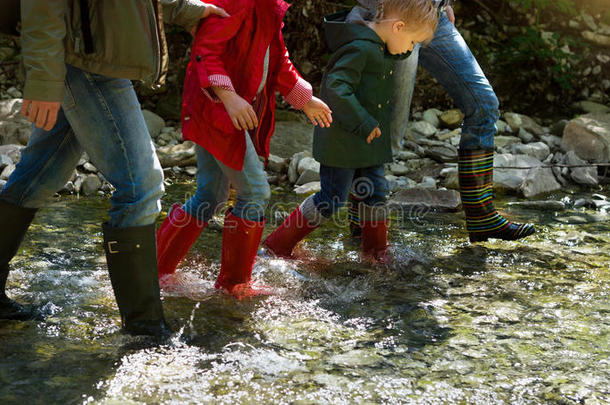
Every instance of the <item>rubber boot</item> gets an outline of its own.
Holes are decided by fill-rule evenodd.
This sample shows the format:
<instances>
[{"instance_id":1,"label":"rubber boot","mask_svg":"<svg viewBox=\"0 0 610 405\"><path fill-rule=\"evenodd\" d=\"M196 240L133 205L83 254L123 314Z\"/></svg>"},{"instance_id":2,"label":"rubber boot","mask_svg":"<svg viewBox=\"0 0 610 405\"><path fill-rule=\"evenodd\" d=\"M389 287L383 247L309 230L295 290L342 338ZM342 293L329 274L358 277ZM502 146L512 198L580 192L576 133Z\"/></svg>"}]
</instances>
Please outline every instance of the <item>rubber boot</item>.
<instances>
[{"instance_id":1,"label":"rubber boot","mask_svg":"<svg viewBox=\"0 0 610 405\"><path fill-rule=\"evenodd\" d=\"M1 226L0 235L0 319L17 320L41 320L43 316L35 309L26 307L8 298L5 292L8 275L10 270L9 263L16 253L25 236L26 232L35 216L37 209L33 209L23 208L0 200L0 222Z\"/></svg>"},{"instance_id":2,"label":"rubber boot","mask_svg":"<svg viewBox=\"0 0 610 405\"><path fill-rule=\"evenodd\" d=\"M138 335L167 336L171 331L165 321L160 296L156 255L155 224L145 226L124 228L112 228L106 222L103 226L104 243L110 278L122 320L122 331L127 334Z\"/></svg>"},{"instance_id":3,"label":"rubber boot","mask_svg":"<svg viewBox=\"0 0 610 405\"><path fill-rule=\"evenodd\" d=\"M222 248L221 269L215 284L215 288L224 290L238 299L264 294L269 294L269 289L255 289L251 284L251 275L265 223L265 221L256 222L240 218L228 212L225 218L225 222L223 231Z\"/></svg>"},{"instance_id":4,"label":"rubber boot","mask_svg":"<svg viewBox=\"0 0 610 405\"><path fill-rule=\"evenodd\" d=\"M288 258L294 258L292 254L294 247L303 239L319 226L325 220L316 208L313 200L313 196L310 196L295 210L291 214L274 232L265 239L262 245L277 257Z\"/></svg>"},{"instance_id":5,"label":"rubber boot","mask_svg":"<svg viewBox=\"0 0 610 405\"><path fill-rule=\"evenodd\" d=\"M470 242L486 241L491 238L506 240L517 240L536 233L532 224L522 224L512 223L497 212L494 207L493 180L493 167L494 153L493 149L485 149L481 150L459 150L459 181L461 198L466 217L467 229L469 233Z\"/></svg>"},{"instance_id":6,"label":"rubber boot","mask_svg":"<svg viewBox=\"0 0 610 405\"><path fill-rule=\"evenodd\" d=\"M360 218L362 231L361 237L362 243L362 253L365 260L370 260L374 262L387 264L390 260L387 250L388 246L387 239L387 207L384 205L376 206L372 206L364 204L360 204L358 212Z\"/></svg>"},{"instance_id":7,"label":"rubber boot","mask_svg":"<svg viewBox=\"0 0 610 405\"><path fill-rule=\"evenodd\" d=\"M174 273L178 265L186 255L192 246L208 223L202 223L194 217L185 212L182 208L180 204L174 204L161 226L157 232L157 257L159 278Z\"/></svg>"}]
</instances>

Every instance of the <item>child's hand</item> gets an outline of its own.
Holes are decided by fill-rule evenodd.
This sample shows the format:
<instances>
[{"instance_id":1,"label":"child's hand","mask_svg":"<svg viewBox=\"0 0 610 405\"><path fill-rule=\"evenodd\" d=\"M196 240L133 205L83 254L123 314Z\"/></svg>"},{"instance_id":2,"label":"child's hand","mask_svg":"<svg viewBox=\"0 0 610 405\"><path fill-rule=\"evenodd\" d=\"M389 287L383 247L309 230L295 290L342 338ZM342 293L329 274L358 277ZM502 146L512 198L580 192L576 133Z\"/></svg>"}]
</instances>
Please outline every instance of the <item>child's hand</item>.
<instances>
[{"instance_id":1,"label":"child's hand","mask_svg":"<svg viewBox=\"0 0 610 405\"><path fill-rule=\"evenodd\" d=\"M379 127L376 127L369 135L366 140L366 141L369 145L375 138L377 138L381 136L381 131Z\"/></svg>"},{"instance_id":2,"label":"child's hand","mask_svg":"<svg viewBox=\"0 0 610 405\"><path fill-rule=\"evenodd\" d=\"M303 107L303 111L310 120L314 125L318 125L322 127L330 127L332 120L332 112L330 109L323 101L316 97L312 97L312 99Z\"/></svg>"},{"instance_id":3,"label":"child's hand","mask_svg":"<svg viewBox=\"0 0 610 405\"><path fill-rule=\"evenodd\" d=\"M254 110L250 104L236 93L232 91L216 87L213 87L215 93L222 101L227 112L228 113L235 128L239 130L254 130L258 125L258 120Z\"/></svg>"}]
</instances>

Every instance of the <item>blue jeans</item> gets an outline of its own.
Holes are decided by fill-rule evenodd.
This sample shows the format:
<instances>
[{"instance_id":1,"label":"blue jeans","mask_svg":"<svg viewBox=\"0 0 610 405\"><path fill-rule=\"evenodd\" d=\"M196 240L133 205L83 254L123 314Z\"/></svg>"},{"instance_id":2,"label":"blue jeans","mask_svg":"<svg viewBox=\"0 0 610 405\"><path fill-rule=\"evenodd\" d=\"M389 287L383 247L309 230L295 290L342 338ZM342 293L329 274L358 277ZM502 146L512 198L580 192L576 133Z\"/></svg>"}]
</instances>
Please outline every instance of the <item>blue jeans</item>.
<instances>
[{"instance_id":1,"label":"blue jeans","mask_svg":"<svg viewBox=\"0 0 610 405\"><path fill-rule=\"evenodd\" d=\"M317 210L326 218L329 218L345 204L351 190L361 203L373 207L385 205L388 192L388 183L385 177L385 170L383 165L356 169L351 169L332 167L321 165L320 169L321 191L314 195L313 200Z\"/></svg>"},{"instance_id":2,"label":"blue jeans","mask_svg":"<svg viewBox=\"0 0 610 405\"><path fill-rule=\"evenodd\" d=\"M158 160L151 140L131 80L117 79L89 73L68 65L65 81L65 96L55 125L49 132L34 126L28 146L23 149L21 159L0 194L0 199L12 204L29 208L41 208L48 198L63 187L70 178L84 151L102 174L116 189L111 198L109 226L119 228L140 226L153 224L160 210L160 199L164 192L162 168Z\"/></svg>"},{"instance_id":3,"label":"blue jeans","mask_svg":"<svg viewBox=\"0 0 610 405\"><path fill-rule=\"evenodd\" d=\"M241 171L230 168L217 159L204 148L197 144L196 151L198 167L197 174L197 188L195 193L183 206L183 210L201 222L206 223L211 219L215 212L224 206L229 194L229 186L232 185L237 190L237 202L231 213L240 218L252 221L259 222L265 218L265 210L270 198L271 193L263 163L259 159L257 153L249 135L244 133L246 140L246 153L243 167Z\"/></svg>"},{"instance_id":4,"label":"blue jeans","mask_svg":"<svg viewBox=\"0 0 610 405\"><path fill-rule=\"evenodd\" d=\"M419 47L419 64L435 78L449 94L455 104L465 115L460 143L460 148L466 150L494 148L494 137L497 129L495 124L499 117L499 102L489 82L463 38L444 12L440 17L434 39L426 46ZM397 81L394 99L393 126L393 144L395 149L405 135L416 72L418 53L414 51L410 58L400 63L397 69Z\"/></svg>"}]
</instances>

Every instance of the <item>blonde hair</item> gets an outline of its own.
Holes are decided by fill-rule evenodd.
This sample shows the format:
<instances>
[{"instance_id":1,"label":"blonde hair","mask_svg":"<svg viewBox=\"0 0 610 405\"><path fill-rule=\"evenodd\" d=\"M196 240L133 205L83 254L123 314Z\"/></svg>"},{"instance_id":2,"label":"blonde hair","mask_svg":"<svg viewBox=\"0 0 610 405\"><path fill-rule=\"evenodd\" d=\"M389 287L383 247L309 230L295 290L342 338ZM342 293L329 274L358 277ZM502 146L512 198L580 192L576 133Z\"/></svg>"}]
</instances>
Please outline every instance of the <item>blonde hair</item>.
<instances>
[{"instance_id":1,"label":"blonde hair","mask_svg":"<svg viewBox=\"0 0 610 405\"><path fill-rule=\"evenodd\" d=\"M427 28L433 33L436 29L438 21L438 6L431 0L378 0L376 7L375 20L379 20L393 16L404 20L407 25L416 29Z\"/></svg>"}]
</instances>

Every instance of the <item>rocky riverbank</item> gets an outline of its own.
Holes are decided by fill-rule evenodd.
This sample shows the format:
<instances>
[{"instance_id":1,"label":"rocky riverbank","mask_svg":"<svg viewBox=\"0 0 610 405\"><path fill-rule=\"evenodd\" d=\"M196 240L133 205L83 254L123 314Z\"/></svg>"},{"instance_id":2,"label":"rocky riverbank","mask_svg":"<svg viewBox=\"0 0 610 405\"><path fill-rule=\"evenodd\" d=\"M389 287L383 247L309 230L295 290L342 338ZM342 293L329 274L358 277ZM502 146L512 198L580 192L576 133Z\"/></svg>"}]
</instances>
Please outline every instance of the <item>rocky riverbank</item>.
<instances>
[{"instance_id":1,"label":"rocky riverbank","mask_svg":"<svg viewBox=\"0 0 610 405\"><path fill-rule=\"evenodd\" d=\"M495 141L496 150L494 180L495 192L513 194L532 200L544 199L555 192L583 187L599 193L609 180L607 167L591 165L610 163L610 107L585 100L574 106L582 115L570 120L561 120L553 123L540 121L521 114L505 112L497 123L498 131ZM387 176L395 199L400 204L425 204L444 210L458 210L459 206L457 157L461 131L462 113L458 110L443 111L430 109L413 115L402 149L396 153L394 162L387 165ZM279 114L279 120L271 148L272 153L267 168L269 182L277 187L291 187L296 194L307 194L319 190L319 164L311 157L312 127L297 113L284 111ZM196 171L195 146L190 142L182 142L180 129L151 111L143 110L147 126L167 178L186 176L194 178ZM20 157L20 152L30 137L30 123L19 115L22 99L14 98L0 101L0 187L8 179ZM59 193L64 194L103 195L114 191L85 153L70 179ZM609 208L604 197L597 202L586 202L592 206ZM549 208L548 204L538 206Z\"/></svg>"}]
</instances>

